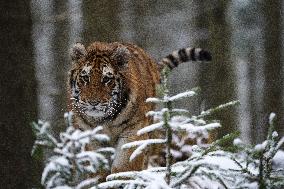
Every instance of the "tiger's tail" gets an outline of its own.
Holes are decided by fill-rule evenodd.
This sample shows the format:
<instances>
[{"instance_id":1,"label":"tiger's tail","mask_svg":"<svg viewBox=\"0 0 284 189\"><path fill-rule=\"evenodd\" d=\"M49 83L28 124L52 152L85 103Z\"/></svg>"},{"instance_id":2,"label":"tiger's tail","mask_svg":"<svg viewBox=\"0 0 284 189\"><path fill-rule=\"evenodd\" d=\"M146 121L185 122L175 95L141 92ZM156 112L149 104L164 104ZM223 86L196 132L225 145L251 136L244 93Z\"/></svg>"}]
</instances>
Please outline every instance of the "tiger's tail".
<instances>
[{"instance_id":1,"label":"tiger's tail","mask_svg":"<svg viewBox=\"0 0 284 189\"><path fill-rule=\"evenodd\" d=\"M159 69L161 70L165 67L163 66L168 66L171 70L176 67L180 64L184 62L191 61L211 61L212 59L211 53L207 51L200 48L184 48L174 51L170 54L164 58L159 62L158 63Z\"/></svg>"}]
</instances>

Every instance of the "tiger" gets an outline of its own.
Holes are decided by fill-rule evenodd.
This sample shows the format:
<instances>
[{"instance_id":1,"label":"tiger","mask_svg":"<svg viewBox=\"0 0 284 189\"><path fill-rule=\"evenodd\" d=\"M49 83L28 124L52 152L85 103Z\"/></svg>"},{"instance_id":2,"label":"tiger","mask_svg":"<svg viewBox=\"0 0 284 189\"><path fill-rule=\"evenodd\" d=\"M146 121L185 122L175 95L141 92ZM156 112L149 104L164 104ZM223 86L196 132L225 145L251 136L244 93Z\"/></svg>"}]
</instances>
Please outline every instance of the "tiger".
<instances>
[{"instance_id":1,"label":"tiger","mask_svg":"<svg viewBox=\"0 0 284 189\"><path fill-rule=\"evenodd\" d=\"M211 53L200 48L184 48L174 51L159 62L155 62L143 49L133 44L116 42L111 43L101 42L93 42L87 48L81 43L77 43L72 46L70 53L72 65L68 75L68 93L71 100L70 104L74 113L74 127L83 130L87 130L92 129L98 126L103 126L103 132L111 138L109 144L115 148L115 155L111 167L111 173L130 171L139 171L147 168L149 153L143 153L130 162L129 158L133 151L132 149L122 150L121 148L124 144L135 141L148 139L149 135L145 134L137 137L137 131L144 127L153 123L153 119L146 116L146 113L155 108L153 104L145 103L147 98L156 96L156 87L161 81L161 72L164 67L168 67L171 70L183 62L194 61L212 61Z\"/></svg>"}]
</instances>

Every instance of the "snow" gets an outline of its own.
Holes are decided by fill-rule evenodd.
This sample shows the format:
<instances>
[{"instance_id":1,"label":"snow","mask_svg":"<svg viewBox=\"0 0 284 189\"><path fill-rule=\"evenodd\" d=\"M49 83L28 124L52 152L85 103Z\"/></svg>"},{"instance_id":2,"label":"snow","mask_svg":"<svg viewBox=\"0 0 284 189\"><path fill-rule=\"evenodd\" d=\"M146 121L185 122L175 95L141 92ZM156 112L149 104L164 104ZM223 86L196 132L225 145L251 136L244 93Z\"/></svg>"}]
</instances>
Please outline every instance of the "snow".
<instances>
[{"instance_id":1,"label":"snow","mask_svg":"<svg viewBox=\"0 0 284 189\"><path fill-rule=\"evenodd\" d=\"M67 159L66 158L57 156L58 157L53 157L50 162L50 163L47 164L44 169L42 174L41 183L44 184L47 180L49 176L49 173L55 171L57 171L59 168L60 166L61 168L64 167L69 168L70 166L70 165Z\"/></svg>"},{"instance_id":2,"label":"snow","mask_svg":"<svg viewBox=\"0 0 284 189\"><path fill-rule=\"evenodd\" d=\"M172 101L176 101L187 97L191 97L196 95L197 93L193 91L184 91L186 92L180 93L179 94L169 97L165 95L163 99L155 98L153 97L146 99L146 102L156 103L167 102Z\"/></svg>"},{"instance_id":3,"label":"snow","mask_svg":"<svg viewBox=\"0 0 284 189\"><path fill-rule=\"evenodd\" d=\"M147 118L149 116L160 116L163 114L159 111L150 111L146 113Z\"/></svg>"},{"instance_id":4,"label":"snow","mask_svg":"<svg viewBox=\"0 0 284 189\"><path fill-rule=\"evenodd\" d=\"M91 142L89 141L94 139L100 142L102 142L109 141L109 137L104 134L97 133L103 129L100 125L92 130L83 131L79 130L73 130L75 129L65 132L67 133L61 133L60 136L61 140L64 141L69 140L73 142L77 141L80 143L85 144L89 143Z\"/></svg>"},{"instance_id":5,"label":"snow","mask_svg":"<svg viewBox=\"0 0 284 189\"><path fill-rule=\"evenodd\" d=\"M140 188L142 185L142 188L149 189L171 189L167 184L164 179L164 174L163 174L152 172L145 170L145 171L136 172L138 171L118 173L110 175L107 178L107 182L99 184L98 187L103 189L106 188L118 188L121 186L129 186L126 188ZM119 179L117 180L112 180L114 179Z\"/></svg>"},{"instance_id":6,"label":"snow","mask_svg":"<svg viewBox=\"0 0 284 189\"><path fill-rule=\"evenodd\" d=\"M178 150L170 149L170 152L173 157L178 158L182 157L183 154L181 154L183 153Z\"/></svg>"},{"instance_id":7,"label":"snow","mask_svg":"<svg viewBox=\"0 0 284 189\"><path fill-rule=\"evenodd\" d=\"M181 188L184 188L196 186L196 188L215 188L222 189L225 187L217 180L224 177L229 180L224 181L229 188L235 188L236 184L241 184L242 187L247 187L251 189L256 189L258 185L256 182L246 183L243 179L243 174L240 167L230 157L226 152L222 151L215 151L203 157L194 156L193 159L177 163L172 166L172 171L177 177L172 182L170 186L164 185L162 186L168 188L172 188L176 187L181 184L182 181L186 181L186 185L181 186ZM131 182L124 180L129 179L136 178L135 183L139 178L139 174L142 175L141 172L126 172L124 173L120 173L108 176L108 180L116 187L121 186L121 184L126 184L130 185ZM165 172L165 167L157 167L156 168L148 169L147 172L155 172L162 176ZM147 184L151 183L150 186L154 186L154 180L153 183L149 182L145 183ZM211 177L206 177L205 174L212 174ZM104 182L103 186L111 186L105 183ZM235 170L235 173L229 171L231 170ZM183 171L185 174L179 176ZM143 179L147 179L147 177L143 176ZM119 181L112 182L117 179ZM145 184L143 188L147 188ZM196 167L200 167L196 170L195 169ZM225 175L229 173L229 175Z\"/></svg>"},{"instance_id":8,"label":"snow","mask_svg":"<svg viewBox=\"0 0 284 189\"><path fill-rule=\"evenodd\" d=\"M188 116L179 115L178 116L174 116L171 118L171 122L173 123L180 124L187 123L192 121L192 119L187 117Z\"/></svg>"},{"instance_id":9,"label":"snow","mask_svg":"<svg viewBox=\"0 0 284 189\"><path fill-rule=\"evenodd\" d=\"M68 186L64 185L66 186L58 186L53 189L71 189L73 188Z\"/></svg>"},{"instance_id":10,"label":"snow","mask_svg":"<svg viewBox=\"0 0 284 189\"><path fill-rule=\"evenodd\" d=\"M202 165L203 164L199 164L197 163L193 166L192 166L190 170L186 171L186 173L180 177L174 182L170 185L173 187L176 187L182 184L182 182L186 181L193 173L194 170L195 172L195 168Z\"/></svg>"},{"instance_id":11,"label":"snow","mask_svg":"<svg viewBox=\"0 0 284 189\"><path fill-rule=\"evenodd\" d=\"M146 103L159 103L163 102L161 99L152 97L151 98L147 98L146 101Z\"/></svg>"},{"instance_id":12,"label":"snow","mask_svg":"<svg viewBox=\"0 0 284 189\"><path fill-rule=\"evenodd\" d=\"M274 138L278 137L278 134L275 130L272 134L273 139Z\"/></svg>"},{"instance_id":13,"label":"snow","mask_svg":"<svg viewBox=\"0 0 284 189\"><path fill-rule=\"evenodd\" d=\"M268 141L266 139L263 143L259 144L258 144L253 148L257 151L264 151L267 145L268 145Z\"/></svg>"},{"instance_id":14,"label":"snow","mask_svg":"<svg viewBox=\"0 0 284 189\"><path fill-rule=\"evenodd\" d=\"M139 146L139 147L135 149L133 153L131 155L129 159L131 161L134 159L143 152L143 150L148 146L146 145L150 143L145 143Z\"/></svg>"},{"instance_id":15,"label":"snow","mask_svg":"<svg viewBox=\"0 0 284 189\"><path fill-rule=\"evenodd\" d=\"M272 125L273 123L274 118L275 120L276 114L272 112L269 117L269 124Z\"/></svg>"},{"instance_id":16,"label":"snow","mask_svg":"<svg viewBox=\"0 0 284 189\"><path fill-rule=\"evenodd\" d=\"M147 139L149 140L144 140L136 141L129 143L123 145L122 148L122 149L131 148L137 146L139 146L145 143L150 144L160 144L165 142L165 139Z\"/></svg>"},{"instance_id":17,"label":"snow","mask_svg":"<svg viewBox=\"0 0 284 189\"><path fill-rule=\"evenodd\" d=\"M273 158L273 167L278 168L280 168L284 169L284 152L283 150L279 150L275 155Z\"/></svg>"},{"instance_id":18,"label":"snow","mask_svg":"<svg viewBox=\"0 0 284 189\"><path fill-rule=\"evenodd\" d=\"M180 185L186 180L189 186L197 184L198 188L202 189L203 188L223 188L221 184L215 180L213 175L218 175L226 170L240 170L240 169L233 160L226 156L226 154L222 151L217 151L209 155L209 154L203 157L196 157L191 159L190 161L186 160L183 162L178 162L172 166L172 171L178 175L171 184L171 187L176 187ZM207 174L212 173L211 178L205 177L205 173ZM179 174L184 173L181 175Z\"/></svg>"},{"instance_id":19,"label":"snow","mask_svg":"<svg viewBox=\"0 0 284 189\"><path fill-rule=\"evenodd\" d=\"M111 147L104 147L103 148L99 148L99 149L95 151L97 152L102 152L115 153L115 149Z\"/></svg>"},{"instance_id":20,"label":"snow","mask_svg":"<svg viewBox=\"0 0 284 189\"><path fill-rule=\"evenodd\" d=\"M106 142L110 140L110 139L107 135L103 134L96 134L96 136L95 134L93 138L100 142Z\"/></svg>"},{"instance_id":21,"label":"snow","mask_svg":"<svg viewBox=\"0 0 284 189\"><path fill-rule=\"evenodd\" d=\"M172 109L172 112L187 113L189 112L189 111L185 109Z\"/></svg>"},{"instance_id":22,"label":"snow","mask_svg":"<svg viewBox=\"0 0 284 189\"><path fill-rule=\"evenodd\" d=\"M222 126L218 123L212 123L202 126L195 126L195 125L190 123L184 124L179 124L175 122L171 122L169 123L171 127L177 130L179 129L184 130L185 130L189 133L195 133L205 131L212 130L216 128L220 127Z\"/></svg>"},{"instance_id":23,"label":"snow","mask_svg":"<svg viewBox=\"0 0 284 189\"><path fill-rule=\"evenodd\" d=\"M107 181L109 182L99 184L99 188L102 189L117 188L121 187L119 186L130 185L134 185L145 186L144 182L140 181L124 180L115 180L113 181Z\"/></svg>"},{"instance_id":24,"label":"snow","mask_svg":"<svg viewBox=\"0 0 284 189\"><path fill-rule=\"evenodd\" d=\"M239 138L235 138L237 139L234 139L233 143L235 146L239 146L243 144L243 141Z\"/></svg>"},{"instance_id":25,"label":"snow","mask_svg":"<svg viewBox=\"0 0 284 189\"><path fill-rule=\"evenodd\" d=\"M82 189L88 187L86 186L91 186L97 184L98 180L97 178L92 178L84 180L78 184L75 188L76 189Z\"/></svg>"},{"instance_id":26,"label":"snow","mask_svg":"<svg viewBox=\"0 0 284 189\"><path fill-rule=\"evenodd\" d=\"M73 116L73 112L66 112L65 111L64 116L65 119L69 119Z\"/></svg>"},{"instance_id":27,"label":"snow","mask_svg":"<svg viewBox=\"0 0 284 189\"><path fill-rule=\"evenodd\" d=\"M139 136L143 134L151 132L157 129L162 129L162 128L164 124L164 122L159 122L154 124L153 124L143 128L138 131L137 134Z\"/></svg>"},{"instance_id":28,"label":"snow","mask_svg":"<svg viewBox=\"0 0 284 189\"><path fill-rule=\"evenodd\" d=\"M205 111L202 111L200 115L197 117L205 117L209 115L213 112L215 111L213 110L219 109L223 109L228 107L233 106L239 103L239 101L233 101L226 103L216 107L217 108L212 108Z\"/></svg>"},{"instance_id":29,"label":"snow","mask_svg":"<svg viewBox=\"0 0 284 189\"><path fill-rule=\"evenodd\" d=\"M255 189L259 189L258 183L254 182L250 183L245 183L241 186L244 188Z\"/></svg>"},{"instance_id":30,"label":"snow","mask_svg":"<svg viewBox=\"0 0 284 189\"><path fill-rule=\"evenodd\" d=\"M154 144L161 144L166 142L166 140L164 139L149 139L147 140L135 141L130 143L124 144L122 147L122 149L132 148L133 147L138 146L131 155L130 157L130 161L131 161L143 152L144 149L148 146Z\"/></svg>"},{"instance_id":31,"label":"snow","mask_svg":"<svg viewBox=\"0 0 284 189\"><path fill-rule=\"evenodd\" d=\"M240 169L235 162L231 159L225 156L208 156L204 159L199 161L201 163L206 164L215 165L219 166L219 168L228 170L229 169L240 170Z\"/></svg>"},{"instance_id":32,"label":"snow","mask_svg":"<svg viewBox=\"0 0 284 189\"><path fill-rule=\"evenodd\" d=\"M37 145L48 146L49 144L49 142L47 141L35 141L35 143L33 144Z\"/></svg>"},{"instance_id":33,"label":"snow","mask_svg":"<svg viewBox=\"0 0 284 189\"><path fill-rule=\"evenodd\" d=\"M284 137L282 137L277 144L276 149L280 149L280 148L284 143Z\"/></svg>"},{"instance_id":34,"label":"snow","mask_svg":"<svg viewBox=\"0 0 284 189\"><path fill-rule=\"evenodd\" d=\"M170 101L174 101L182 99L187 97L191 97L196 95L196 92L192 91L185 91L187 92L180 93L171 97L170 96L168 100Z\"/></svg>"},{"instance_id":35,"label":"snow","mask_svg":"<svg viewBox=\"0 0 284 189\"><path fill-rule=\"evenodd\" d=\"M46 132L50 127L50 123L48 122L44 122L44 123L41 121L39 121L38 124L43 126L40 128L40 134L42 134Z\"/></svg>"},{"instance_id":36,"label":"snow","mask_svg":"<svg viewBox=\"0 0 284 189\"><path fill-rule=\"evenodd\" d=\"M77 158L79 163L90 162L90 167L86 166L89 169L94 173L98 170L100 166L104 165L104 166L108 164L108 161L105 156L99 153L98 153L91 151L84 151L77 154L76 158L76 160ZM94 169L95 168L97 169Z\"/></svg>"},{"instance_id":37,"label":"snow","mask_svg":"<svg viewBox=\"0 0 284 189\"><path fill-rule=\"evenodd\" d=\"M164 99L161 99L153 97L146 99L146 102L156 103L167 102L172 101L170 102L175 101L188 97L191 97L196 95L197 93L193 91L185 91L187 92L180 93L176 95L170 97L166 95L162 98Z\"/></svg>"},{"instance_id":38,"label":"snow","mask_svg":"<svg viewBox=\"0 0 284 189\"><path fill-rule=\"evenodd\" d=\"M167 108L162 108L160 112L163 114L164 113L169 112L169 109Z\"/></svg>"},{"instance_id":39,"label":"snow","mask_svg":"<svg viewBox=\"0 0 284 189\"><path fill-rule=\"evenodd\" d=\"M140 172L138 171L133 171L129 172L122 172L114 173L110 175L107 176L106 180L109 181L117 179L125 178L134 177Z\"/></svg>"}]
</instances>

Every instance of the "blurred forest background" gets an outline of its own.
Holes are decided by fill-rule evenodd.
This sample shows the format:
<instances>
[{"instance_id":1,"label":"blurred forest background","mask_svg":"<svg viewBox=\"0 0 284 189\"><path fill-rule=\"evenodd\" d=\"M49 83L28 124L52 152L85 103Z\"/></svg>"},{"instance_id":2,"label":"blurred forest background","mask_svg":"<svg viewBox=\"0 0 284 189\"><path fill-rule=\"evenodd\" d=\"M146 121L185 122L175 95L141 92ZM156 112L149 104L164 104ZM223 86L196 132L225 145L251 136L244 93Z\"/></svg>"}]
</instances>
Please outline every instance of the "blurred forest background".
<instances>
[{"instance_id":1,"label":"blurred forest background","mask_svg":"<svg viewBox=\"0 0 284 189\"><path fill-rule=\"evenodd\" d=\"M183 64L172 72L171 79L171 89L173 94L198 86L202 89L200 98L193 102L184 101L176 106L190 108L193 113L236 99L240 100L241 105L215 116L220 120L223 126L218 135L223 135L236 130L241 131L241 138L248 143L257 143L263 140L267 132L267 119L270 112L275 112L277 116L277 129L280 134L284 135L284 107L283 72L284 68L283 59L283 1L279 0L181 0L177 1L169 0L158 1L154 0L133 1L129 0L68 0L64 1L56 0L7 0L0 2L0 122L1 129L0 134L1 141L0 156L1 163L0 172L0 180L4 188L30 188L40 181L40 165L32 160L30 156L33 140L30 122L39 119L50 121L54 127L54 132L58 133L64 129L63 113L67 111L66 76L70 63L68 51L72 44L79 41L87 45L94 41L105 41L109 42L120 41L135 43L144 49L157 61L174 50L187 46L204 48L212 52L214 62L205 64L195 63Z\"/></svg>"}]
</instances>

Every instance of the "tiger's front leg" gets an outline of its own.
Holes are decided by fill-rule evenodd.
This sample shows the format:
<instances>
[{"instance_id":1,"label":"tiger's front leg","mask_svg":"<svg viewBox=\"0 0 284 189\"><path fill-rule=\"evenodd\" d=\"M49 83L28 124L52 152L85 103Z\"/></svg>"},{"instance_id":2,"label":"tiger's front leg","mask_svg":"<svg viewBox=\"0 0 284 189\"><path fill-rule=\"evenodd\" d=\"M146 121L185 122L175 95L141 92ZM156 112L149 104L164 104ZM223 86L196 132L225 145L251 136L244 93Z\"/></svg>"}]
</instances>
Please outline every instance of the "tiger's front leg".
<instances>
[{"instance_id":1,"label":"tiger's front leg","mask_svg":"<svg viewBox=\"0 0 284 189\"><path fill-rule=\"evenodd\" d=\"M116 148L116 152L114 160L111 169L111 173L123 172L128 171L139 171L147 168L148 160L148 153L144 152L131 161L129 159L131 155L135 149L134 148L126 149L121 149L121 148L124 144L136 141L148 139L148 135L138 136L136 135L137 131L135 128L134 131L128 132L130 131L125 131L118 140Z\"/></svg>"}]
</instances>

